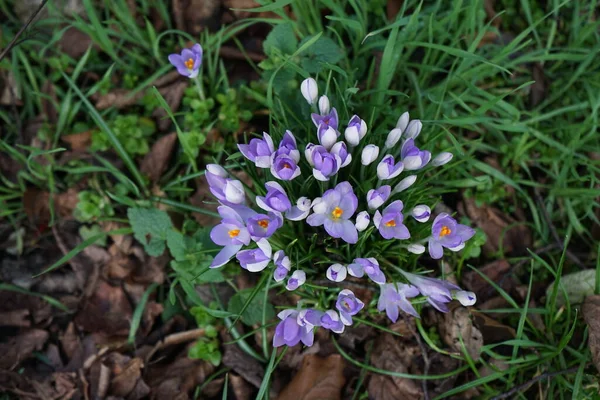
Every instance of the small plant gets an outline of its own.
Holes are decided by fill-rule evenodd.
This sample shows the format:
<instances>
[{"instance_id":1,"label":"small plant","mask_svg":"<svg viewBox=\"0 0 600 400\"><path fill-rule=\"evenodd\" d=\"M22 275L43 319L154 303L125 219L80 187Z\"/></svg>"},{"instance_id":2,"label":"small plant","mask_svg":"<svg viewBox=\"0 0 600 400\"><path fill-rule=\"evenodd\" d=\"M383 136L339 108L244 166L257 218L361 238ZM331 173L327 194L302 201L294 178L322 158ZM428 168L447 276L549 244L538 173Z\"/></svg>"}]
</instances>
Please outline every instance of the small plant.
<instances>
[{"instance_id":1,"label":"small plant","mask_svg":"<svg viewBox=\"0 0 600 400\"><path fill-rule=\"evenodd\" d=\"M95 221L102 217L110 217L114 216L114 211L108 199L92 191L81 191L78 195L79 200L73 214L76 219L81 222L88 222Z\"/></svg>"},{"instance_id":2,"label":"small plant","mask_svg":"<svg viewBox=\"0 0 600 400\"><path fill-rule=\"evenodd\" d=\"M128 154L133 156L140 155L145 155L149 150L149 139L156 131L156 125L151 119L144 117L140 117L136 115L127 115L123 116L119 115L114 119L110 125L112 131L122 144ZM92 142L91 149L94 151L104 151L109 150L112 146L106 134L102 131L94 131L92 135Z\"/></svg>"}]
</instances>

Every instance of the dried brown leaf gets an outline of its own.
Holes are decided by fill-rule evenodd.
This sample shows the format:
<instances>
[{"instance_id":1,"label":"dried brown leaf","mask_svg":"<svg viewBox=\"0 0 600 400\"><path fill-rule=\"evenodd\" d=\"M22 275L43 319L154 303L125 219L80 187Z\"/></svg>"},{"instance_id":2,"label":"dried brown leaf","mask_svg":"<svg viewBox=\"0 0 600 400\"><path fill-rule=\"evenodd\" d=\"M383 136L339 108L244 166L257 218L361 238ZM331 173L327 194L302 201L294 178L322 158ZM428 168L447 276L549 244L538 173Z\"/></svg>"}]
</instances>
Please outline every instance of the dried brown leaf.
<instances>
[{"instance_id":1,"label":"dried brown leaf","mask_svg":"<svg viewBox=\"0 0 600 400\"><path fill-rule=\"evenodd\" d=\"M128 362L122 369L120 373L113 378L110 385L109 393L115 396L124 397L132 392L141 376L141 370L144 365L143 361L139 358L134 358Z\"/></svg>"},{"instance_id":2,"label":"dried brown leaf","mask_svg":"<svg viewBox=\"0 0 600 400\"><path fill-rule=\"evenodd\" d=\"M518 284L512 276L507 276L512 266L505 259L500 259L487 264L480 268L479 272L472 270L467 271L464 275L462 281L463 284L467 289L476 293L478 301L482 302L492 297L496 293L495 289L479 274L481 273L486 276L492 281L500 285L505 290L509 290Z\"/></svg>"},{"instance_id":3,"label":"dried brown leaf","mask_svg":"<svg viewBox=\"0 0 600 400\"><path fill-rule=\"evenodd\" d=\"M31 329L20 332L17 336L12 337L6 342L0 343L0 354L3 354L0 358L0 368L7 369L13 368L26 359L35 351L41 350L48 339L49 335L47 331L39 329Z\"/></svg>"},{"instance_id":4,"label":"dried brown leaf","mask_svg":"<svg viewBox=\"0 0 600 400\"><path fill-rule=\"evenodd\" d=\"M167 167L173 153L173 149L177 141L177 134L174 132L162 137L154 143L150 152L146 154L140 166L141 172L148 176L152 182L157 182L161 177L166 168Z\"/></svg>"},{"instance_id":5,"label":"dried brown leaf","mask_svg":"<svg viewBox=\"0 0 600 400\"><path fill-rule=\"evenodd\" d=\"M61 136L61 140L66 143L70 145L71 149L74 151L86 151L91 144L92 140L92 131L86 131L84 132Z\"/></svg>"},{"instance_id":6,"label":"dried brown leaf","mask_svg":"<svg viewBox=\"0 0 600 400\"><path fill-rule=\"evenodd\" d=\"M207 25L213 25L218 24L219 18L216 18L221 5L221 0L174 0L172 3L172 8L177 28L193 34L197 34L204 30Z\"/></svg>"},{"instance_id":7,"label":"dried brown leaf","mask_svg":"<svg viewBox=\"0 0 600 400\"><path fill-rule=\"evenodd\" d=\"M515 329L509 326L503 324L481 312L475 310L471 310L471 314L474 326L481 332L484 342L489 344L493 343L497 343L509 340L514 339L516 335Z\"/></svg>"},{"instance_id":8,"label":"dried brown leaf","mask_svg":"<svg viewBox=\"0 0 600 400\"><path fill-rule=\"evenodd\" d=\"M589 339L588 344L595 367L600 371L600 295L587 296L584 302L582 308L583 317L589 328Z\"/></svg>"},{"instance_id":9,"label":"dried brown leaf","mask_svg":"<svg viewBox=\"0 0 600 400\"><path fill-rule=\"evenodd\" d=\"M129 331L130 323L132 316L132 309L126 295L121 287L112 286L103 280L99 280L94 292L92 296L86 301L84 306L78 313L75 318L75 323L83 330L89 332L104 332L115 335L127 335Z\"/></svg>"},{"instance_id":10,"label":"dried brown leaf","mask_svg":"<svg viewBox=\"0 0 600 400\"><path fill-rule=\"evenodd\" d=\"M103 110L112 107L119 109L133 105L140 99L144 96L144 92L140 91L136 93L132 93L129 89L116 89L104 95L100 96L95 105L98 110Z\"/></svg>"},{"instance_id":11,"label":"dried brown leaf","mask_svg":"<svg viewBox=\"0 0 600 400\"><path fill-rule=\"evenodd\" d=\"M28 309L19 309L17 310L8 311L4 312L0 312L0 326L28 327L31 325L31 324L28 318L30 314Z\"/></svg>"},{"instance_id":12,"label":"dried brown leaf","mask_svg":"<svg viewBox=\"0 0 600 400\"><path fill-rule=\"evenodd\" d=\"M91 37L85 33L81 31L74 27L69 27L64 33L60 39L58 45L60 51L65 53L71 57L77 59L81 57L85 53L92 43Z\"/></svg>"},{"instance_id":13,"label":"dried brown leaf","mask_svg":"<svg viewBox=\"0 0 600 400\"><path fill-rule=\"evenodd\" d=\"M176 113L180 105L184 92L188 85L188 82L184 81L176 81L173 83L158 90L164 98L172 113ZM158 126L161 131L166 130L171 125L171 121L166 112L161 106L153 111L152 116L158 120Z\"/></svg>"},{"instance_id":14,"label":"dried brown leaf","mask_svg":"<svg viewBox=\"0 0 600 400\"><path fill-rule=\"evenodd\" d=\"M402 8L403 0L388 0L386 6L386 13L388 20L389 21L393 21L395 20L397 15L401 9Z\"/></svg>"},{"instance_id":15,"label":"dried brown leaf","mask_svg":"<svg viewBox=\"0 0 600 400\"><path fill-rule=\"evenodd\" d=\"M235 344L224 345L224 355L222 361L223 365L230 368L241 376L253 385L258 388L260 387L264 377L264 367L255 359L242 350Z\"/></svg>"},{"instance_id":16,"label":"dried brown leaf","mask_svg":"<svg viewBox=\"0 0 600 400\"><path fill-rule=\"evenodd\" d=\"M468 308L463 307L456 303L450 305L450 311L444 315L439 328L444 342L458 352L463 352L463 344L472 359L479 360L481 349L483 345L483 335L474 325Z\"/></svg>"},{"instance_id":17,"label":"dried brown leaf","mask_svg":"<svg viewBox=\"0 0 600 400\"><path fill-rule=\"evenodd\" d=\"M324 358L314 355L307 355L304 359L301 368L291 381L282 391L277 398L279 400L308 400L327 399L332 400L341 399L341 393L346 380L343 374L345 365L342 357L337 353L326 358Z\"/></svg>"}]
</instances>

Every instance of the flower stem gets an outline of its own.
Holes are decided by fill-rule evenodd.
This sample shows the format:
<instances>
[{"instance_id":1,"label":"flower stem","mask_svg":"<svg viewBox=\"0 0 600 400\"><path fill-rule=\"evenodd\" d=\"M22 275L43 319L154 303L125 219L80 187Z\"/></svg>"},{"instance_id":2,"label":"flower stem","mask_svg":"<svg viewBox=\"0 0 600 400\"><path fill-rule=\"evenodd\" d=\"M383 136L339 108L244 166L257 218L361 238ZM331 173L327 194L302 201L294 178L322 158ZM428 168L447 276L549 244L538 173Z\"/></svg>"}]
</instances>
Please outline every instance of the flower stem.
<instances>
[{"instance_id":1,"label":"flower stem","mask_svg":"<svg viewBox=\"0 0 600 400\"><path fill-rule=\"evenodd\" d=\"M201 75L200 73L195 79L194 77L194 81L198 90L199 95L201 100L205 101L205 97L202 84Z\"/></svg>"}]
</instances>

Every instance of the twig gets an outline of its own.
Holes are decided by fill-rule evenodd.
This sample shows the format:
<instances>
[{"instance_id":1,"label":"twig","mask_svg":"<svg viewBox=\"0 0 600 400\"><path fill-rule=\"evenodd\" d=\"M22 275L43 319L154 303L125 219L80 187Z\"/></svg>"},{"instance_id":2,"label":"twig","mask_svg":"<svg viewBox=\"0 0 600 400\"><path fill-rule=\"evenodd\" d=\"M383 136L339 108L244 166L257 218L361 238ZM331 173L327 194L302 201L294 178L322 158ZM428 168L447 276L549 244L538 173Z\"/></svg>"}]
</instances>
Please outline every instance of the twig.
<instances>
[{"instance_id":1,"label":"twig","mask_svg":"<svg viewBox=\"0 0 600 400\"><path fill-rule=\"evenodd\" d=\"M5 49L0 54L0 62L14 46L18 39L24 32L37 16L41 11L45 5L49 0L43 0L36 11L32 14L27 22L21 28Z\"/></svg>"},{"instance_id":2,"label":"twig","mask_svg":"<svg viewBox=\"0 0 600 400\"><path fill-rule=\"evenodd\" d=\"M148 354L145 358L145 362L148 363L156 352L164 348L169 346L187 342L194 340L201 336L204 336L206 330L199 328L183 332L175 333L168 336L163 341L159 341L154 347Z\"/></svg>"},{"instance_id":3,"label":"twig","mask_svg":"<svg viewBox=\"0 0 600 400\"><path fill-rule=\"evenodd\" d=\"M555 372L547 372L535 377L528 381L522 384L515 387L507 392L492 398L492 400L498 400L505 399L522 390L543 379L550 378L554 376L576 372L579 368L579 366L571 367L571 368Z\"/></svg>"}]
</instances>

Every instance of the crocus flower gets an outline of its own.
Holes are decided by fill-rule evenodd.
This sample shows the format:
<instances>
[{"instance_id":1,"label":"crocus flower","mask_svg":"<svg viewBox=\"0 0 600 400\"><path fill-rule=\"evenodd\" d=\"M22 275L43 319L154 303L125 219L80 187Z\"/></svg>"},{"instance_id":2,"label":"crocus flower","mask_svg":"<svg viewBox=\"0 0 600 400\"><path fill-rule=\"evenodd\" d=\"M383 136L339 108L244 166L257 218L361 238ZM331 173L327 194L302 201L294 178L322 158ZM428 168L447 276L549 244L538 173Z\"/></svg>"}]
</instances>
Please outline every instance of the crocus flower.
<instances>
[{"instance_id":1,"label":"crocus flower","mask_svg":"<svg viewBox=\"0 0 600 400\"><path fill-rule=\"evenodd\" d=\"M373 210L378 208L386 202L390 195L391 191L391 187L388 185L384 185L376 189L372 189L368 191L367 196L368 207Z\"/></svg>"},{"instance_id":2,"label":"crocus flower","mask_svg":"<svg viewBox=\"0 0 600 400\"><path fill-rule=\"evenodd\" d=\"M324 312L318 310L310 309L306 309L299 311L297 318L298 325L302 327L310 328L311 329L315 327L321 326L321 321L320 323L321 318L324 314Z\"/></svg>"},{"instance_id":3,"label":"crocus flower","mask_svg":"<svg viewBox=\"0 0 600 400\"><path fill-rule=\"evenodd\" d=\"M273 176L281 180L291 180L295 178L300 175L300 169L295 160L288 155L282 154L274 158L271 167L271 172Z\"/></svg>"},{"instance_id":4,"label":"crocus flower","mask_svg":"<svg viewBox=\"0 0 600 400\"><path fill-rule=\"evenodd\" d=\"M297 221L303 220L307 217L310 212L312 202L306 197L302 197L297 200L297 205L292 207L287 213L286 211L285 217L290 220Z\"/></svg>"},{"instance_id":5,"label":"crocus flower","mask_svg":"<svg viewBox=\"0 0 600 400\"><path fill-rule=\"evenodd\" d=\"M407 250L411 253L416 254L422 254L425 252L425 248L423 245L416 243L412 243L414 244L410 244L407 246Z\"/></svg>"},{"instance_id":6,"label":"crocus flower","mask_svg":"<svg viewBox=\"0 0 600 400\"><path fill-rule=\"evenodd\" d=\"M292 206L284 188L278 183L273 181L265 182L265 187L267 188L267 192L266 196L256 196L256 204L262 209L268 212L277 212L282 213L290 210Z\"/></svg>"},{"instance_id":7,"label":"crocus flower","mask_svg":"<svg viewBox=\"0 0 600 400\"><path fill-rule=\"evenodd\" d=\"M297 148L296 140L293 134L287 129L280 143L277 151L276 156L283 154L290 156L297 163L300 159L300 154Z\"/></svg>"},{"instance_id":8,"label":"crocus flower","mask_svg":"<svg viewBox=\"0 0 600 400\"><path fill-rule=\"evenodd\" d=\"M431 215L431 210L429 206L425 205L418 205L413 208L414 209L410 212L414 219L421 223L427 222L429 219Z\"/></svg>"},{"instance_id":9,"label":"crocus flower","mask_svg":"<svg viewBox=\"0 0 600 400\"><path fill-rule=\"evenodd\" d=\"M344 266L340 264L332 264L328 269L326 273L327 278L332 281L337 282L341 282L346 279L347 273L347 268Z\"/></svg>"},{"instance_id":10,"label":"crocus flower","mask_svg":"<svg viewBox=\"0 0 600 400\"><path fill-rule=\"evenodd\" d=\"M380 285L381 293L378 301L377 308L380 312L385 310L388 317L394 324L397 320L399 315L399 309L410 315L419 318L418 314L408 299L419 295L419 290L414 286L401 283L393 283L389 284Z\"/></svg>"},{"instance_id":11,"label":"crocus flower","mask_svg":"<svg viewBox=\"0 0 600 400\"><path fill-rule=\"evenodd\" d=\"M266 239L257 241L258 248L254 249L239 251L236 256L242 267L243 268L251 272L259 272L266 268L271 259L272 249L269 243Z\"/></svg>"},{"instance_id":12,"label":"crocus flower","mask_svg":"<svg viewBox=\"0 0 600 400\"><path fill-rule=\"evenodd\" d=\"M406 170L417 170L422 168L430 161L431 157L431 153L428 151L422 151L414 145L414 139L408 139L402 144L401 155L402 161Z\"/></svg>"},{"instance_id":13,"label":"crocus flower","mask_svg":"<svg viewBox=\"0 0 600 400\"><path fill-rule=\"evenodd\" d=\"M458 286L447 281L418 275L402 271L401 272L411 284L415 286L423 296L427 297L427 300L433 307L442 312L448 312L448 307L445 305L453 299L453 295L464 305L471 305L475 303L476 299L475 293L464 291Z\"/></svg>"},{"instance_id":14,"label":"crocus flower","mask_svg":"<svg viewBox=\"0 0 600 400\"><path fill-rule=\"evenodd\" d=\"M181 75L191 78L197 77L201 64L202 64L203 50L200 44L196 44L191 48L182 50L181 54L170 54L168 57L169 62L174 66Z\"/></svg>"},{"instance_id":15,"label":"crocus flower","mask_svg":"<svg viewBox=\"0 0 600 400\"><path fill-rule=\"evenodd\" d=\"M439 154L432 160L432 165L435 166L440 166L444 165L452 160L453 156L453 154L448 152L443 152Z\"/></svg>"},{"instance_id":16,"label":"crocus flower","mask_svg":"<svg viewBox=\"0 0 600 400\"><path fill-rule=\"evenodd\" d=\"M403 223L403 213L402 215L403 204L401 200L396 200L385 208L382 214L378 211L375 214L373 219L374 224L385 239L406 239L410 238L410 233L407 228Z\"/></svg>"},{"instance_id":17,"label":"crocus flower","mask_svg":"<svg viewBox=\"0 0 600 400\"><path fill-rule=\"evenodd\" d=\"M273 338L273 347L279 347L283 345L294 346L301 342L307 346L311 346L314 341L314 335L313 328L308 326L300 326L297 319L299 312L298 310L284 310L278 314L278 318L282 321L277 326L275 330L275 334Z\"/></svg>"},{"instance_id":18,"label":"crocus flower","mask_svg":"<svg viewBox=\"0 0 600 400\"><path fill-rule=\"evenodd\" d=\"M397 143L401 137L403 132L402 129L396 128L394 128L389 132L385 142L385 149L390 149L394 147Z\"/></svg>"},{"instance_id":19,"label":"crocus flower","mask_svg":"<svg viewBox=\"0 0 600 400\"><path fill-rule=\"evenodd\" d=\"M329 113L330 109L330 103L329 99L326 95L322 95L319 99L318 104L319 112L321 115L325 115Z\"/></svg>"},{"instance_id":20,"label":"crocus flower","mask_svg":"<svg viewBox=\"0 0 600 400\"><path fill-rule=\"evenodd\" d=\"M386 280L384 275L380 268L378 261L374 258L355 258L352 264L348 265L348 271L352 276L361 278L365 274L374 282L378 284L384 284Z\"/></svg>"},{"instance_id":21,"label":"crocus flower","mask_svg":"<svg viewBox=\"0 0 600 400\"><path fill-rule=\"evenodd\" d=\"M301 84L301 92L306 101L311 105L314 104L317 99L318 95L318 89L317 82L312 78L308 78L303 80Z\"/></svg>"},{"instance_id":22,"label":"crocus flower","mask_svg":"<svg viewBox=\"0 0 600 400\"><path fill-rule=\"evenodd\" d=\"M350 146L357 146L367 133L367 127L366 122L356 115L354 115L350 120L344 134L346 140Z\"/></svg>"},{"instance_id":23,"label":"crocus flower","mask_svg":"<svg viewBox=\"0 0 600 400\"><path fill-rule=\"evenodd\" d=\"M247 219L246 224L247 224L247 228L253 240L257 241L261 239L271 237L277 229L281 227L283 223L283 219L280 214L271 212L267 215L263 214L257 214Z\"/></svg>"},{"instance_id":24,"label":"crocus flower","mask_svg":"<svg viewBox=\"0 0 600 400\"><path fill-rule=\"evenodd\" d=\"M256 167L263 168L270 168L273 154L275 150L273 141L269 134L263 131L263 139L254 138L250 140L249 144L238 144L238 148L243 155L249 160L255 163Z\"/></svg>"},{"instance_id":25,"label":"crocus flower","mask_svg":"<svg viewBox=\"0 0 600 400\"><path fill-rule=\"evenodd\" d=\"M340 318L343 324L348 326L352 324L352 316L356 315L364 306L364 303L357 298L351 290L345 289L339 293L336 303L336 308L340 314Z\"/></svg>"},{"instance_id":26,"label":"crocus flower","mask_svg":"<svg viewBox=\"0 0 600 400\"><path fill-rule=\"evenodd\" d=\"M330 151L331 154L339 156L341 163L340 168L342 168L346 166L350 163L352 159L352 155L349 153L345 142L336 142L332 147Z\"/></svg>"},{"instance_id":27,"label":"crocus flower","mask_svg":"<svg viewBox=\"0 0 600 400\"><path fill-rule=\"evenodd\" d=\"M304 284L306 280L306 274L304 271L300 270L295 270L292 274L287 283L286 288L289 291L297 290L296 289Z\"/></svg>"},{"instance_id":28,"label":"crocus flower","mask_svg":"<svg viewBox=\"0 0 600 400\"><path fill-rule=\"evenodd\" d=\"M320 326L323 328L328 329L336 333L342 333L345 327L341 320L339 315L337 311L332 310L328 310L320 317Z\"/></svg>"},{"instance_id":29,"label":"crocus flower","mask_svg":"<svg viewBox=\"0 0 600 400\"><path fill-rule=\"evenodd\" d=\"M323 225L328 234L335 238L340 238L348 243L352 244L358 242L358 233L355 226L350 220L356 210L358 203L358 199L354 193L349 182L342 182L333 189L327 190L323 195L320 202L313 207L314 214L310 215L307 219L307 223L312 226L319 226Z\"/></svg>"},{"instance_id":30,"label":"crocus flower","mask_svg":"<svg viewBox=\"0 0 600 400\"><path fill-rule=\"evenodd\" d=\"M241 216L233 209L227 206L219 206L217 210L222 219L221 223L212 228L210 234L211 240L216 244L220 246L224 246L222 250L215 256L210 266L212 268L217 268L227 263L243 246L250 244L250 234L247 229Z\"/></svg>"},{"instance_id":31,"label":"crocus flower","mask_svg":"<svg viewBox=\"0 0 600 400\"><path fill-rule=\"evenodd\" d=\"M240 181L228 178L227 172L220 166L216 164L208 164L206 167L206 171L205 175L211 192L220 202L226 205L233 205L245 203L245 194L243 186Z\"/></svg>"},{"instance_id":32,"label":"crocus flower","mask_svg":"<svg viewBox=\"0 0 600 400\"><path fill-rule=\"evenodd\" d=\"M328 114L324 115L320 115L315 113L311 114L311 118L315 126L320 130L326 130L329 126L335 130L339 129L338 128L338 116L336 108L331 108Z\"/></svg>"},{"instance_id":33,"label":"crocus flower","mask_svg":"<svg viewBox=\"0 0 600 400\"><path fill-rule=\"evenodd\" d=\"M408 126L410 117L408 112L404 112L399 118L397 121L396 128L399 129L404 132Z\"/></svg>"},{"instance_id":34,"label":"crocus flower","mask_svg":"<svg viewBox=\"0 0 600 400\"><path fill-rule=\"evenodd\" d=\"M323 127L318 130L318 138L319 142L325 149L330 150L336 142L339 135L339 132L335 129L329 126L325 127L321 126Z\"/></svg>"},{"instance_id":35,"label":"crocus flower","mask_svg":"<svg viewBox=\"0 0 600 400\"><path fill-rule=\"evenodd\" d=\"M326 148L322 146L314 146L312 149L313 176L320 181L327 181L339 171L342 161L339 155L328 152Z\"/></svg>"},{"instance_id":36,"label":"crocus flower","mask_svg":"<svg viewBox=\"0 0 600 400\"><path fill-rule=\"evenodd\" d=\"M429 246L429 252L432 258L439 259L443 256L443 247L447 248L452 251L460 251L464 246L465 242L471 238L476 233L473 229L465 225L458 224L456 220L446 213L440 213L435 219L432 226L432 235L429 239L428 248Z\"/></svg>"},{"instance_id":37,"label":"crocus flower","mask_svg":"<svg viewBox=\"0 0 600 400\"><path fill-rule=\"evenodd\" d=\"M418 176L414 175L410 175L402 179L394 188L392 192L394 194L401 192L405 190L413 184L414 184Z\"/></svg>"},{"instance_id":38,"label":"crocus flower","mask_svg":"<svg viewBox=\"0 0 600 400\"><path fill-rule=\"evenodd\" d=\"M286 277L289 272L291 268L291 263L288 256L286 256L283 250L278 250L274 255L273 260L276 268L275 268L273 276L276 282L280 282Z\"/></svg>"},{"instance_id":39,"label":"crocus flower","mask_svg":"<svg viewBox=\"0 0 600 400\"><path fill-rule=\"evenodd\" d=\"M356 229L360 232L364 231L368 226L370 222L370 218L369 214L365 211L363 211L358 214L357 215L355 225Z\"/></svg>"},{"instance_id":40,"label":"crocus flower","mask_svg":"<svg viewBox=\"0 0 600 400\"><path fill-rule=\"evenodd\" d=\"M405 130L405 135L406 139L414 139L420 134L422 127L422 123L419 119L410 121L407 126Z\"/></svg>"},{"instance_id":41,"label":"crocus flower","mask_svg":"<svg viewBox=\"0 0 600 400\"><path fill-rule=\"evenodd\" d=\"M379 179L384 180L388 179L392 179L396 177L403 171L404 167L403 162L399 161L396 164L393 155L386 155L378 165L377 168L377 175Z\"/></svg>"},{"instance_id":42,"label":"crocus flower","mask_svg":"<svg viewBox=\"0 0 600 400\"><path fill-rule=\"evenodd\" d=\"M365 146L361 154L361 161L362 165L366 166L369 165L377 159L379 155L379 147L375 145L370 144L366 146Z\"/></svg>"}]
</instances>

